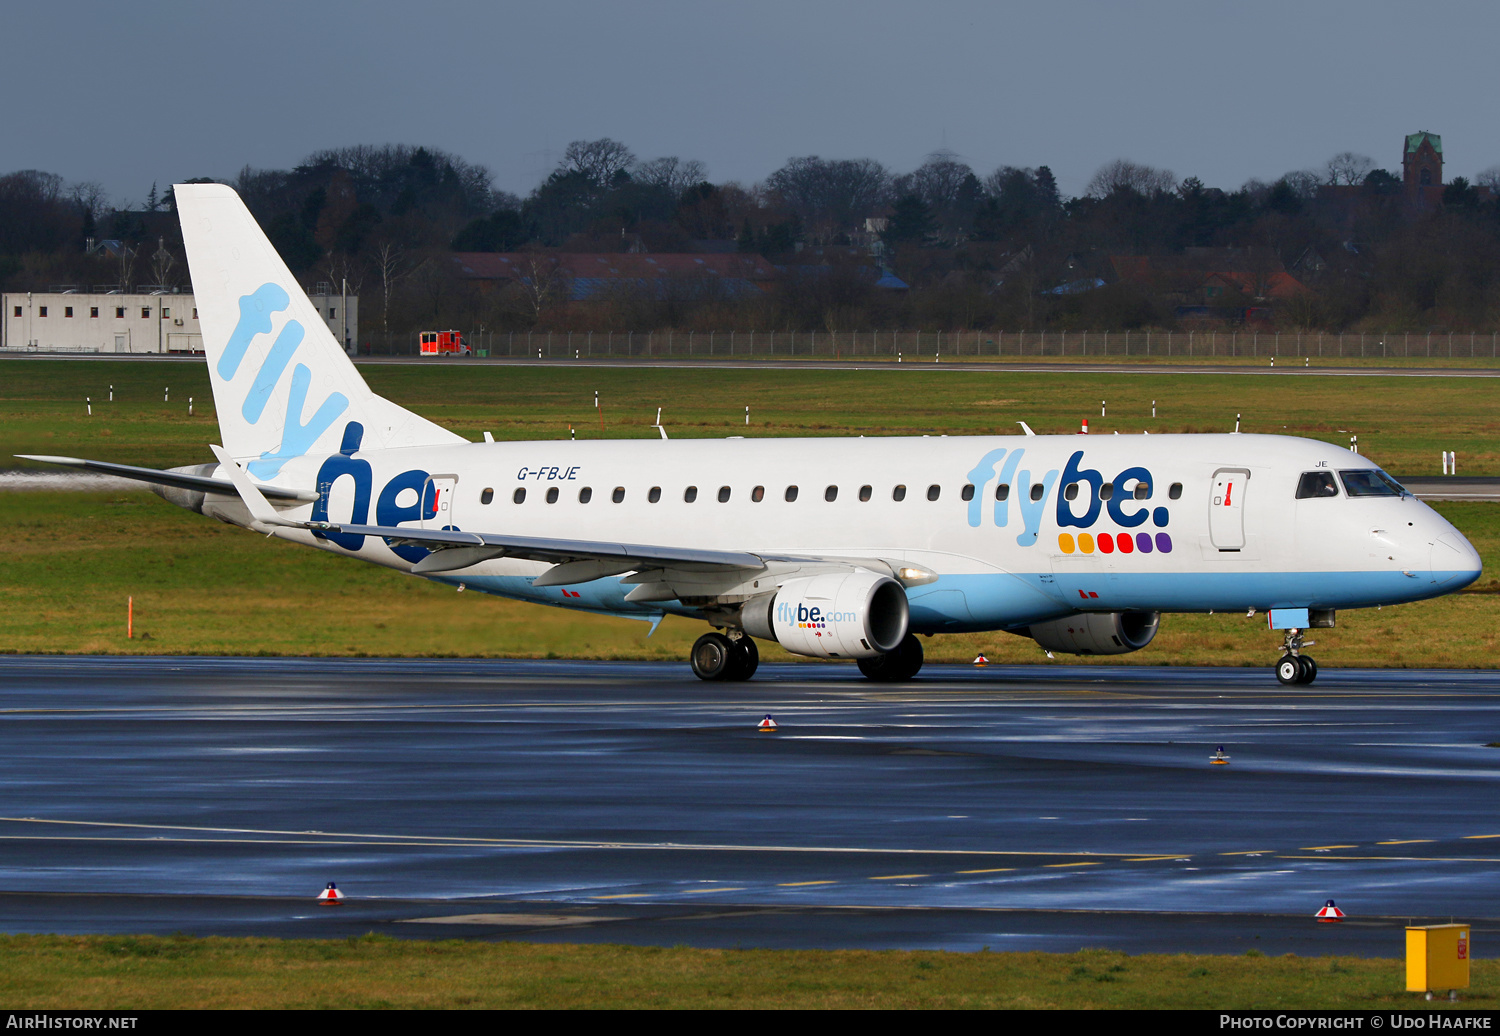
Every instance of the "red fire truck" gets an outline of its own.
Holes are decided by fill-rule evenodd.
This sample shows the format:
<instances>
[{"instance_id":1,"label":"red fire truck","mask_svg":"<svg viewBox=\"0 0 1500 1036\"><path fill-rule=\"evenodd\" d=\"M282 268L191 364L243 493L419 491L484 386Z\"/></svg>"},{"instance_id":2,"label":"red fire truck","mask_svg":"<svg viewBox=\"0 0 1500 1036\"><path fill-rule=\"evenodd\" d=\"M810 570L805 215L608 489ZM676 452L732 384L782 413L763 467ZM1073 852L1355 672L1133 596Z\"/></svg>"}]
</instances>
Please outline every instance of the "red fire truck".
<instances>
[{"instance_id":1,"label":"red fire truck","mask_svg":"<svg viewBox=\"0 0 1500 1036\"><path fill-rule=\"evenodd\" d=\"M420 332L420 355L427 356L452 355L470 355L471 351L461 332L454 330L438 332Z\"/></svg>"}]
</instances>

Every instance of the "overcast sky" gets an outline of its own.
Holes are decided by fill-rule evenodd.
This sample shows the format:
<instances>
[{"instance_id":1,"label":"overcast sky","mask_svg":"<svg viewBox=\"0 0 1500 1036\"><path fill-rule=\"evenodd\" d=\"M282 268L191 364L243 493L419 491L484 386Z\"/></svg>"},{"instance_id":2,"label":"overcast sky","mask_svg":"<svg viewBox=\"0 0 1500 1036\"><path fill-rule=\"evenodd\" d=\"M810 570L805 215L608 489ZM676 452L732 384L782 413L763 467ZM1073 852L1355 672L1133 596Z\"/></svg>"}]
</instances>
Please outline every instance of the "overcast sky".
<instances>
[{"instance_id":1,"label":"overcast sky","mask_svg":"<svg viewBox=\"0 0 1500 1036\"><path fill-rule=\"evenodd\" d=\"M1478 2L1150 2L911 0L638 3L580 0L516 3L399 2L84 3L8 5L1 70L7 83L0 171L35 168L102 183L117 202L140 202L151 186L195 176L232 178L243 165L286 169L315 149L358 143L412 143L442 148L492 168L497 186L524 195L552 167L569 140L607 136L624 141L641 160L671 154L705 161L712 179L756 182L793 156L874 157L899 173L946 145L983 175L999 165L1050 165L1066 194L1079 194L1098 165L1121 156L1228 188L1320 164L1348 149L1398 171L1402 136L1421 129L1441 133L1450 178L1500 164L1495 53L1500 4Z\"/></svg>"}]
</instances>

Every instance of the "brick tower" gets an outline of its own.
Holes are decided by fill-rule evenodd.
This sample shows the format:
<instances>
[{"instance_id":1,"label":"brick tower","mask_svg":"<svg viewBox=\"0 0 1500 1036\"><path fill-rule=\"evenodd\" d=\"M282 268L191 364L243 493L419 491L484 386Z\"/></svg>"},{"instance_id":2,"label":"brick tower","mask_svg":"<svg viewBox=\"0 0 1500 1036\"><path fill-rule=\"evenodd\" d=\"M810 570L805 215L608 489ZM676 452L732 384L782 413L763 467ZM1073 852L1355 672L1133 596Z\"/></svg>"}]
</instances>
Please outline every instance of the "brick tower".
<instances>
[{"instance_id":1,"label":"brick tower","mask_svg":"<svg viewBox=\"0 0 1500 1036\"><path fill-rule=\"evenodd\" d=\"M1441 188L1443 183L1442 172L1443 157L1441 139L1439 135L1424 131L1406 136L1403 158L1403 181L1406 194L1413 195L1428 193L1424 188Z\"/></svg>"}]
</instances>

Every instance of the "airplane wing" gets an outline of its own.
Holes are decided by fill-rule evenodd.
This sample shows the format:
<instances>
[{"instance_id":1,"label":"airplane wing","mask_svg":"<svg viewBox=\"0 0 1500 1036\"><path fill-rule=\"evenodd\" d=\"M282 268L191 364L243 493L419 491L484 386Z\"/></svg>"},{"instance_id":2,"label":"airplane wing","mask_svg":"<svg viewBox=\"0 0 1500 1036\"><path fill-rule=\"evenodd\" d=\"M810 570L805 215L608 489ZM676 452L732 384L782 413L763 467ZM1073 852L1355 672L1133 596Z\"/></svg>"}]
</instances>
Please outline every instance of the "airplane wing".
<instances>
[{"instance_id":1,"label":"airplane wing","mask_svg":"<svg viewBox=\"0 0 1500 1036\"><path fill-rule=\"evenodd\" d=\"M135 480L203 492L210 492L232 496L237 495L237 490L230 480L213 478L181 471L167 471L101 461L69 457L38 455L14 455L19 459L23 459L99 472ZM259 490L264 497L295 502L315 502L318 498L317 493L260 485Z\"/></svg>"}]
</instances>

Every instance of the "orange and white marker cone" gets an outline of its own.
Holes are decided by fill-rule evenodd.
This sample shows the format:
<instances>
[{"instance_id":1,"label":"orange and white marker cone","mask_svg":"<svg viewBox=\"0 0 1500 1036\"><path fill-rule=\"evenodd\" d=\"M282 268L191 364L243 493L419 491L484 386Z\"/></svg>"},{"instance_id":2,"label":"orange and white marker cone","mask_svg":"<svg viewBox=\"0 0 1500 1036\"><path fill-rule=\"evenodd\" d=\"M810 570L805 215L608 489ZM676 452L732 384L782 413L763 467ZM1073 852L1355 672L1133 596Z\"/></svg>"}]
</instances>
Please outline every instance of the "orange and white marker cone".
<instances>
[{"instance_id":1,"label":"orange and white marker cone","mask_svg":"<svg viewBox=\"0 0 1500 1036\"><path fill-rule=\"evenodd\" d=\"M979 667L987 666L989 664L987 658L981 653L976 656L977 657L973 660L972 665Z\"/></svg>"},{"instance_id":2,"label":"orange and white marker cone","mask_svg":"<svg viewBox=\"0 0 1500 1036\"><path fill-rule=\"evenodd\" d=\"M771 715L767 714L759 724L757 728L759 732L774 732L778 729L778 725L774 720Z\"/></svg>"},{"instance_id":3,"label":"orange and white marker cone","mask_svg":"<svg viewBox=\"0 0 1500 1036\"><path fill-rule=\"evenodd\" d=\"M344 894L338 890L334 882L329 882L324 890L318 895L317 900L321 905L338 905L346 898Z\"/></svg>"},{"instance_id":4,"label":"orange and white marker cone","mask_svg":"<svg viewBox=\"0 0 1500 1036\"><path fill-rule=\"evenodd\" d=\"M1346 915L1341 909L1336 906L1334 900L1329 899L1324 906L1316 913L1315 917L1317 921L1325 923L1331 923L1340 921L1344 919Z\"/></svg>"},{"instance_id":5,"label":"orange and white marker cone","mask_svg":"<svg viewBox=\"0 0 1500 1036\"><path fill-rule=\"evenodd\" d=\"M1088 434L1089 430L1088 425L1088 419L1083 417L1082 421L1080 434Z\"/></svg>"}]
</instances>

